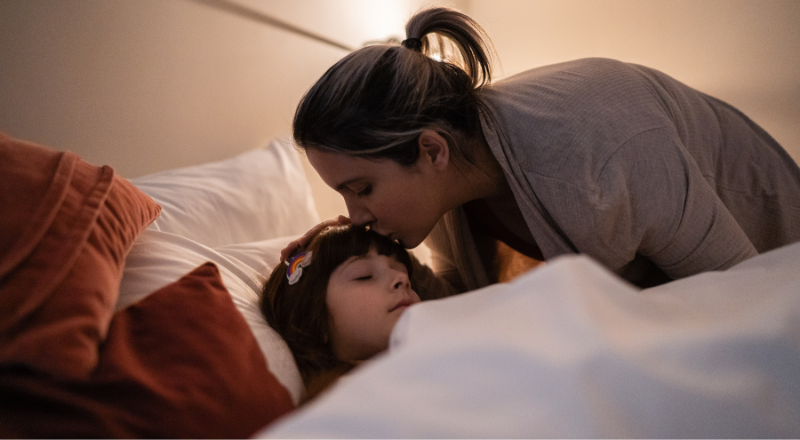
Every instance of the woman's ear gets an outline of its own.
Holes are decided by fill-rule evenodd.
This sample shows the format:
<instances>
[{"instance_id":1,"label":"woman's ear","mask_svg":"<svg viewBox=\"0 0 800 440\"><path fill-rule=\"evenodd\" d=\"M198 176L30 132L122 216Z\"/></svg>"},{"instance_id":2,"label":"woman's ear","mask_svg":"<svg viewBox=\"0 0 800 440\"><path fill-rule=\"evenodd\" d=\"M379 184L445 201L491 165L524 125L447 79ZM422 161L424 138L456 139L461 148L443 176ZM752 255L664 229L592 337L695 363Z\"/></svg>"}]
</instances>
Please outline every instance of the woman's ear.
<instances>
[{"instance_id":1,"label":"woman's ear","mask_svg":"<svg viewBox=\"0 0 800 440\"><path fill-rule=\"evenodd\" d=\"M449 145L445 138L435 131L430 129L422 130L418 140L420 151L420 157L424 158L430 162L436 170L444 170L447 166L449 162Z\"/></svg>"}]
</instances>

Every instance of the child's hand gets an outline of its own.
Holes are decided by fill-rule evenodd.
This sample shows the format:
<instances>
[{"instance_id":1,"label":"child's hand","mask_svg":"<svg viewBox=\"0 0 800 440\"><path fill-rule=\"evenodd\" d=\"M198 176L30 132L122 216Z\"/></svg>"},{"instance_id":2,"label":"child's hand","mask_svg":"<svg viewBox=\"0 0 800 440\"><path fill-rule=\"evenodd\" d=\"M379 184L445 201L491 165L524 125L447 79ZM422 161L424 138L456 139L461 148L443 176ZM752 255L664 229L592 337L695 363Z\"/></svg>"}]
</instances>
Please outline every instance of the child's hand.
<instances>
[{"instance_id":1,"label":"child's hand","mask_svg":"<svg viewBox=\"0 0 800 440\"><path fill-rule=\"evenodd\" d=\"M329 226L334 226L350 224L351 222L350 218L342 215L340 215L335 219L329 219L313 227L301 237L292 241L283 249L281 251L280 261L283 262L299 248L305 247L311 240L311 239L323 229Z\"/></svg>"}]
</instances>

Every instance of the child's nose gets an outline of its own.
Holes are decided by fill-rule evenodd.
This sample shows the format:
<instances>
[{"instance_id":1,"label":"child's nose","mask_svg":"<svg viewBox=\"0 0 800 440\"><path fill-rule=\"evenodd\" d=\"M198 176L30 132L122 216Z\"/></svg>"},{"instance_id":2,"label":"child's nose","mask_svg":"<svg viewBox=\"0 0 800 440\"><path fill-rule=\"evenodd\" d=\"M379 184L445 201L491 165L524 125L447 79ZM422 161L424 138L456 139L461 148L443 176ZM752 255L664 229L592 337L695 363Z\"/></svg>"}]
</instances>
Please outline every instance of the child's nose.
<instances>
[{"instance_id":1,"label":"child's nose","mask_svg":"<svg viewBox=\"0 0 800 440\"><path fill-rule=\"evenodd\" d=\"M410 283L407 275L403 272L398 271L393 286L394 289L399 289L410 285Z\"/></svg>"}]
</instances>

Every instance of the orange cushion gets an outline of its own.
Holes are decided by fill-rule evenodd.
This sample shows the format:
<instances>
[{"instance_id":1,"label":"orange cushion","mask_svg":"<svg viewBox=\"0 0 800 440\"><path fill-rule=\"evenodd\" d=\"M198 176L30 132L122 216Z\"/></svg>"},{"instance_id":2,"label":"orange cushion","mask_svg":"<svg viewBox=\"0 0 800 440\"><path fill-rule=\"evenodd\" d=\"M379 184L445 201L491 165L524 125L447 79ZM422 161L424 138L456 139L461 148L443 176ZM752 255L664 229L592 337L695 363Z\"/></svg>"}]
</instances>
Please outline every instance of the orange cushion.
<instances>
[{"instance_id":1,"label":"orange cushion","mask_svg":"<svg viewBox=\"0 0 800 440\"><path fill-rule=\"evenodd\" d=\"M59 377L87 378L97 365L99 345L105 338L116 300L125 257L138 234L159 215L160 208L154 201L127 181L116 176L110 167L98 167L82 161L77 155L13 139L0 134L0 365L21 365Z\"/></svg>"},{"instance_id":2,"label":"orange cushion","mask_svg":"<svg viewBox=\"0 0 800 440\"><path fill-rule=\"evenodd\" d=\"M242 438L250 436L277 418L293 409L293 404L287 391L268 370L264 356L244 319L235 307L213 263L206 263L180 279L116 314L113 318L107 340L101 349L98 367L89 380L81 381L55 378L34 372L0 367L0 437L47 438L97 437L108 438Z\"/></svg>"}]
</instances>

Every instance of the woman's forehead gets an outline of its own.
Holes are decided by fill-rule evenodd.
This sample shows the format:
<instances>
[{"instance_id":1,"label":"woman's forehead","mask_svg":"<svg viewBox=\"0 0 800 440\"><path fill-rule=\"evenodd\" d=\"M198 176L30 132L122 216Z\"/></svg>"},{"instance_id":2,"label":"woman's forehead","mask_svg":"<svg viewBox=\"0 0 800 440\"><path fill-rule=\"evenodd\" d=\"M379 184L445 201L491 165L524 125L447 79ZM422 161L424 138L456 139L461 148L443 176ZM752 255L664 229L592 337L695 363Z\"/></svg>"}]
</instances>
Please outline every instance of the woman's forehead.
<instances>
[{"instance_id":1,"label":"woman's forehead","mask_svg":"<svg viewBox=\"0 0 800 440\"><path fill-rule=\"evenodd\" d=\"M327 185L338 191L355 182L362 180L372 180L385 175L390 168L396 168L401 166L390 159L382 159L368 158L315 149L309 149L306 154L312 166Z\"/></svg>"},{"instance_id":2,"label":"woman's forehead","mask_svg":"<svg viewBox=\"0 0 800 440\"><path fill-rule=\"evenodd\" d=\"M364 174L369 172L370 168L365 160L352 156L344 154L313 149L314 150L307 150L307 157L312 166L327 184L333 188L338 189L351 181L361 178Z\"/></svg>"}]
</instances>

